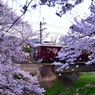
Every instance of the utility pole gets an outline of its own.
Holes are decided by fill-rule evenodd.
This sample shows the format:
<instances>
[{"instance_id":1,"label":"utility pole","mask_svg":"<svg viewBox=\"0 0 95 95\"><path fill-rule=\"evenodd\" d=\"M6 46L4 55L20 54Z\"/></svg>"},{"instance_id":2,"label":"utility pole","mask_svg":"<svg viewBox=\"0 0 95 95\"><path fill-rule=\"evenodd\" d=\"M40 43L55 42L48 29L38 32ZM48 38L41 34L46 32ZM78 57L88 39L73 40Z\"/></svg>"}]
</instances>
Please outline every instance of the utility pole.
<instances>
[{"instance_id":1,"label":"utility pole","mask_svg":"<svg viewBox=\"0 0 95 95\"><path fill-rule=\"evenodd\" d=\"M42 44L42 35L43 37L42 32L43 30L47 28L43 28L41 27L46 24L43 20L43 22L40 21L40 44Z\"/></svg>"},{"instance_id":2,"label":"utility pole","mask_svg":"<svg viewBox=\"0 0 95 95\"><path fill-rule=\"evenodd\" d=\"M42 22L40 20L40 44L42 44Z\"/></svg>"}]
</instances>

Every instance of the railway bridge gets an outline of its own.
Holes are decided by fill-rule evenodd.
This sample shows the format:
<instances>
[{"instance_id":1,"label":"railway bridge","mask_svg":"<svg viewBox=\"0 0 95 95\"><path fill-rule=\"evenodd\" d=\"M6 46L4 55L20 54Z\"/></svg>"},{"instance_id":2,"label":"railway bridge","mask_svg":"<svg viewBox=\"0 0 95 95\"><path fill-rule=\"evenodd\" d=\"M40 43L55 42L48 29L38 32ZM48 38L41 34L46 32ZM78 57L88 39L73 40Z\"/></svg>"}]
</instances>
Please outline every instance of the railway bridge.
<instances>
[{"instance_id":1,"label":"railway bridge","mask_svg":"<svg viewBox=\"0 0 95 95\"><path fill-rule=\"evenodd\" d=\"M59 66L54 66L54 72L59 73L64 73L77 72L91 72L95 71L95 64L86 65L84 62L79 63L81 62L78 63L78 62L75 64L71 64L70 63L69 68L65 68L61 70L56 70L61 67Z\"/></svg>"},{"instance_id":2,"label":"railway bridge","mask_svg":"<svg viewBox=\"0 0 95 95\"><path fill-rule=\"evenodd\" d=\"M74 82L78 80L79 78L79 72L91 72L95 71L95 64L87 65L87 66L83 63L76 63L76 65L74 64L69 65L69 68L57 71L57 69L61 66L54 66L50 64L52 63L23 63L25 64L20 64L20 66L22 69L31 73L31 75L36 75L38 78L39 82L43 83L41 82L43 82L48 84L49 82L55 80L55 79L59 79L61 80L63 84L69 85ZM60 74L58 73L61 73L62 77L58 75Z\"/></svg>"}]
</instances>

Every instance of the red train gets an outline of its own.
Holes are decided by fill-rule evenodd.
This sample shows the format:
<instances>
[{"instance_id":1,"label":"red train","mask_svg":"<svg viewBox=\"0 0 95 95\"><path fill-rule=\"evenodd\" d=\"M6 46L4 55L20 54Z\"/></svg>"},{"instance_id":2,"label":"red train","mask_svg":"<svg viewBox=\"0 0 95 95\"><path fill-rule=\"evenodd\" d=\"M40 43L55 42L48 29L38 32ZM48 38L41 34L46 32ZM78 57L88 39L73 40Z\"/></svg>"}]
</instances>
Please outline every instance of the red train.
<instances>
[{"instance_id":1,"label":"red train","mask_svg":"<svg viewBox=\"0 0 95 95\"><path fill-rule=\"evenodd\" d=\"M32 51L34 61L43 62L53 62L54 60L57 61L60 59L56 58L58 51L61 51L59 50L63 47L61 46L47 45L37 45L33 47L33 53Z\"/></svg>"},{"instance_id":2,"label":"red train","mask_svg":"<svg viewBox=\"0 0 95 95\"><path fill-rule=\"evenodd\" d=\"M37 61L37 62L54 62L54 61L59 61L59 58L57 58L57 55L59 51L61 50L61 48L63 48L62 46L55 46L55 45L36 45L32 47L32 57L33 57L34 61ZM88 59L88 56L92 53L87 51L83 51L83 53L77 59L75 62L82 62L83 61L83 62L86 62L86 61L90 60ZM65 60L63 60L63 61L61 60L62 62L65 62ZM64 47L65 48L65 47ZM80 59L81 59L81 60Z\"/></svg>"}]
</instances>

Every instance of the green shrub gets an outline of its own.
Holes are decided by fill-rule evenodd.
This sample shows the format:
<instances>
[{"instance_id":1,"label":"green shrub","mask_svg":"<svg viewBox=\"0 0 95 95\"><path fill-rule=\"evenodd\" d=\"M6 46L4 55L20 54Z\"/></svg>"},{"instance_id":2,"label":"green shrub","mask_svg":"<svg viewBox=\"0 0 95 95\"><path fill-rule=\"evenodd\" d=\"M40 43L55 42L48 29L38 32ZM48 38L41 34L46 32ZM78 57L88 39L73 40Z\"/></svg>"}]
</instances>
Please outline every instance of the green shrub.
<instances>
[{"instance_id":1,"label":"green shrub","mask_svg":"<svg viewBox=\"0 0 95 95\"><path fill-rule=\"evenodd\" d=\"M31 48L24 48L24 50L26 53L30 53L31 52Z\"/></svg>"},{"instance_id":2,"label":"green shrub","mask_svg":"<svg viewBox=\"0 0 95 95\"><path fill-rule=\"evenodd\" d=\"M72 87L69 88L65 87L64 86L61 82L57 80L54 86L46 90L46 93L43 95L95 95L95 74L94 73L90 74L88 73L83 73L80 77L80 79L74 83L73 83ZM85 86L89 84L92 86Z\"/></svg>"},{"instance_id":3,"label":"green shrub","mask_svg":"<svg viewBox=\"0 0 95 95\"><path fill-rule=\"evenodd\" d=\"M50 88L47 89L45 94L43 95L59 95L59 94L64 88L64 87L58 79L55 84L55 85Z\"/></svg>"}]
</instances>

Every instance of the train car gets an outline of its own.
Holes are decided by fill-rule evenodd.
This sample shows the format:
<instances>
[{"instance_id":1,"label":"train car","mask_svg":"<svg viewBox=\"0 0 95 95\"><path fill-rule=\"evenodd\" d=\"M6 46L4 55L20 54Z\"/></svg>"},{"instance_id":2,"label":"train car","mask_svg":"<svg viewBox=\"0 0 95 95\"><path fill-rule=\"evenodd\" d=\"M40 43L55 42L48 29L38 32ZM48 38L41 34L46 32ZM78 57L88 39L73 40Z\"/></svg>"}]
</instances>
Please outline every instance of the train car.
<instances>
[{"instance_id":1,"label":"train car","mask_svg":"<svg viewBox=\"0 0 95 95\"><path fill-rule=\"evenodd\" d=\"M59 50L63 47L62 46L48 45L37 45L33 47L33 54L32 52L34 61L41 62L52 62L60 60L56 57L58 52L59 51L61 51Z\"/></svg>"},{"instance_id":2,"label":"train car","mask_svg":"<svg viewBox=\"0 0 95 95\"><path fill-rule=\"evenodd\" d=\"M85 62L89 61L89 55L93 54L92 53L92 52L85 50L84 49L82 53L79 57L78 56L76 61L79 62Z\"/></svg>"}]
</instances>

